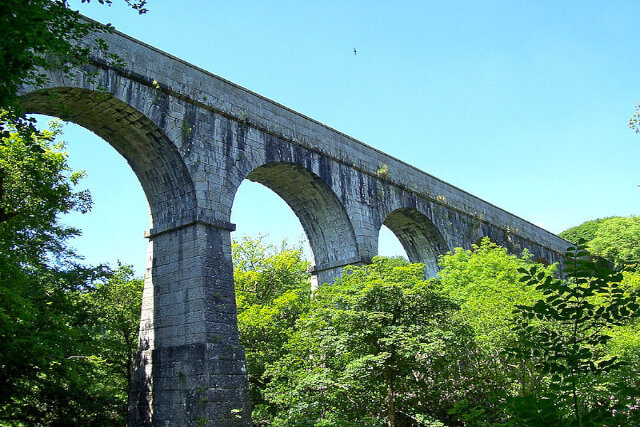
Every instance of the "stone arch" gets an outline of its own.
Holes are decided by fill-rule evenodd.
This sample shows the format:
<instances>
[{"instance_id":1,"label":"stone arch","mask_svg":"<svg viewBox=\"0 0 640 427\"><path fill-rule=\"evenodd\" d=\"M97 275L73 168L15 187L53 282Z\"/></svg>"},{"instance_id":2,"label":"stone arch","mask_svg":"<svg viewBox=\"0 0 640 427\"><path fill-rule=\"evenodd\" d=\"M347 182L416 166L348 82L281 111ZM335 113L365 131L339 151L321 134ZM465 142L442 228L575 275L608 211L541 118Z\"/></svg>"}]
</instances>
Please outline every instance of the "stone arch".
<instances>
[{"instance_id":1,"label":"stone arch","mask_svg":"<svg viewBox=\"0 0 640 427\"><path fill-rule=\"evenodd\" d=\"M435 277L438 271L438 257L446 253L449 249L444 238L438 229L430 219L416 209L406 208L400 208L389 213L383 222L397 237L403 246L410 262L419 263L425 263L425 275L428 277Z\"/></svg>"},{"instance_id":2,"label":"stone arch","mask_svg":"<svg viewBox=\"0 0 640 427\"><path fill-rule=\"evenodd\" d=\"M166 229L178 226L196 217L197 212L194 187L190 175L177 149L156 124L135 108L105 92L69 87L55 87L33 91L24 95L22 105L27 113L51 115L80 125L100 136L125 158L136 175L145 193L150 208L152 228L159 230Z\"/></svg>"},{"instance_id":3,"label":"stone arch","mask_svg":"<svg viewBox=\"0 0 640 427\"><path fill-rule=\"evenodd\" d=\"M289 205L301 223L311 246L313 267L316 285L329 281L340 274L341 268L347 264L360 262L358 246L352 224L342 204L331 188L317 175L299 164L284 162L271 162L255 168L245 178L260 183L273 191Z\"/></svg>"},{"instance_id":4,"label":"stone arch","mask_svg":"<svg viewBox=\"0 0 640 427\"><path fill-rule=\"evenodd\" d=\"M183 363L190 359L170 350L186 342L197 343L204 340L205 315L191 307L187 298L190 292L196 295L205 295L201 282L193 278L195 271L210 272L197 263L212 252L223 252L213 244L225 245L224 237L212 236L217 229L210 230L198 216L196 193L191 175L178 149L157 123L128 102L141 107L148 101L143 95L125 102L110 93L75 87L53 87L24 93L22 105L25 112L55 116L75 123L93 132L107 142L126 159L143 188L149 207L151 218L150 243L148 249L138 348L130 390L129 425L152 424L154 399L166 399L174 390L160 383L162 372L170 371L175 363ZM221 281L225 278L233 278L229 255L229 263L220 262L220 271L227 267L227 272L214 271L215 280ZM231 338L237 339L234 318L222 327L229 328ZM242 384L237 388L242 392L248 388ZM233 280L226 280L227 285L232 289ZM156 352L164 352L165 356L155 357ZM203 242L202 235L210 239ZM235 300L229 296L230 304ZM165 354L175 355L173 359Z\"/></svg>"}]
</instances>

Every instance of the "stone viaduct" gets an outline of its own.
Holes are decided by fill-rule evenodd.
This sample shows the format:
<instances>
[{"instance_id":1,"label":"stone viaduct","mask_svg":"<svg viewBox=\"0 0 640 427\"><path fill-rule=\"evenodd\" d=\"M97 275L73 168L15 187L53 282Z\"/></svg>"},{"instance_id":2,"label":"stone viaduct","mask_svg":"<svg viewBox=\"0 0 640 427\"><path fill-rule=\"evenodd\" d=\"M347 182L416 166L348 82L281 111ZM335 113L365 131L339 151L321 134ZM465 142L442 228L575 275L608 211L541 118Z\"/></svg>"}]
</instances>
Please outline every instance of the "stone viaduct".
<instances>
[{"instance_id":1,"label":"stone viaduct","mask_svg":"<svg viewBox=\"0 0 640 427\"><path fill-rule=\"evenodd\" d=\"M113 52L123 58L125 66L113 66L99 52L90 58L90 64L69 74L52 72L46 87L23 87L23 105L28 112L52 115L80 124L103 138L125 157L140 181L149 203L152 226L146 233L149 243L140 332L140 349L130 397L129 425L250 425L250 406L243 348L239 346L229 234L236 228L229 220L236 191L245 178L260 183L277 193L294 211L306 232L313 254L312 280L315 286L333 280L345 265L367 263L376 255L379 230L383 224L395 233L412 262L424 262L427 276L437 273L437 257L456 247L468 248L485 235L516 253L526 248L536 257L555 263L568 244L564 240L499 208L316 121L118 32L102 35Z\"/></svg>"}]
</instances>

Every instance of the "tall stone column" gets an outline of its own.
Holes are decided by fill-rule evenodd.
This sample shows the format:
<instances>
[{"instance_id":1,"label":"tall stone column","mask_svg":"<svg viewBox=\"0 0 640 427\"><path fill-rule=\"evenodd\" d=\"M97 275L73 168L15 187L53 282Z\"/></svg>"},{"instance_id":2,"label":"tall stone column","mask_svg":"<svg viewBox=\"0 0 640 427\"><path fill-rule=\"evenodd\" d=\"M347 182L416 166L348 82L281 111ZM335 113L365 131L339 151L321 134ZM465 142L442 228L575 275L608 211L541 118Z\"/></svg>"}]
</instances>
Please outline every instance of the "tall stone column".
<instances>
[{"instance_id":1,"label":"tall stone column","mask_svg":"<svg viewBox=\"0 0 640 427\"><path fill-rule=\"evenodd\" d=\"M171 229L151 229L148 234L150 241L149 259L150 265L145 282L139 352L131 387L128 420L129 426L242 426L251 424L247 377L244 350L239 343L236 315L230 233L234 226L228 223L209 223L194 221Z\"/></svg>"}]
</instances>

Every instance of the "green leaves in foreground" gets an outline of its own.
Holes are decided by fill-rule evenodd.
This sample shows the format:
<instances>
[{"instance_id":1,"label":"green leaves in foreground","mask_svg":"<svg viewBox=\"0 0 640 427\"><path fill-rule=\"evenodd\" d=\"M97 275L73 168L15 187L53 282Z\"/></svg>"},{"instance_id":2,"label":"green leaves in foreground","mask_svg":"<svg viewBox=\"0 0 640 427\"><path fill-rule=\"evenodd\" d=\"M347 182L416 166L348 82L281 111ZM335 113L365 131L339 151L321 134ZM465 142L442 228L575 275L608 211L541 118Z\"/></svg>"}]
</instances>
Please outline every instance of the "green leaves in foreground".
<instances>
[{"instance_id":1,"label":"green leaves in foreground","mask_svg":"<svg viewBox=\"0 0 640 427\"><path fill-rule=\"evenodd\" d=\"M130 355L136 340L139 321L141 281L133 279L131 270L124 267L112 272L102 266L94 268L80 265L78 259L66 242L79 231L59 223L59 216L70 211L87 211L90 206L89 193L74 190L82 174L70 170L63 144L55 141L60 129L54 122L50 130L38 131L30 125L12 123L10 113L0 112L0 421L12 425L112 425L123 424L126 409Z\"/></svg>"},{"instance_id":2,"label":"green leaves in foreground","mask_svg":"<svg viewBox=\"0 0 640 427\"><path fill-rule=\"evenodd\" d=\"M442 257L440 279L424 281L422 266L395 259L376 258L371 265L347 268L342 278L311 293L299 251L265 249L258 241L244 240L234 255L241 340L246 347L254 421L258 425L370 425L443 425L504 426L633 425L638 423L640 348L637 295L640 284L639 273L613 271L607 263L589 258L582 247L571 249L565 265L564 279L554 278L555 268L534 264L526 257L518 258L487 240L469 250L459 249Z\"/></svg>"},{"instance_id":3,"label":"green leaves in foreground","mask_svg":"<svg viewBox=\"0 0 640 427\"><path fill-rule=\"evenodd\" d=\"M273 379L264 392L267 397L281 408L275 421L278 426L312 422L316 425L394 425L427 423L439 409L431 405L447 393L447 381L439 381L440 376L451 371L455 364L453 356L465 333L464 329L451 321L451 312L457 308L452 302L434 289L431 282L424 280L423 266L396 259L374 258L372 264L360 267L349 267L343 276L333 284L321 287L313 297L308 313L299 319L285 347L285 355L266 370Z\"/></svg>"},{"instance_id":4,"label":"green leaves in foreground","mask_svg":"<svg viewBox=\"0 0 640 427\"><path fill-rule=\"evenodd\" d=\"M563 423L571 423L579 426L597 423L617 423L614 414L620 419L628 409L625 404L608 397L613 393L611 385L606 386L606 376L622 367L622 362L615 356L607 355L606 346L611 338L611 331L628 323L640 314L637 291L631 291L623 283L624 276L621 272L611 269L607 260L593 260L582 244L567 249L563 280L546 275L536 265L518 270L523 274L520 281L535 288L543 294L543 298L530 305L518 305L514 311L514 329L518 338L517 344L506 350L513 358L519 360L530 359L534 361L536 370L546 377L547 389L537 395L524 394L515 399L514 404L524 421L533 425Z\"/></svg>"}]
</instances>

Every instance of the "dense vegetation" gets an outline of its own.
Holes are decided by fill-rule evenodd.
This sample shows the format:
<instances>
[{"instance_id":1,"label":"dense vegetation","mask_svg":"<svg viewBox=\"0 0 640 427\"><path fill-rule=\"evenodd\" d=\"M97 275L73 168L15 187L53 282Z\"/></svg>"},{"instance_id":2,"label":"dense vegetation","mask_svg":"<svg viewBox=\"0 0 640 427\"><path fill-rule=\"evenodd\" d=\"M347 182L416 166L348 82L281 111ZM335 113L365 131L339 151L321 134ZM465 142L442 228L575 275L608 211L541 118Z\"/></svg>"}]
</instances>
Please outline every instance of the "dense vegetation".
<instances>
[{"instance_id":1,"label":"dense vegetation","mask_svg":"<svg viewBox=\"0 0 640 427\"><path fill-rule=\"evenodd\" d=\"M564 231L560 236L574 243L578 243L580 239L584 240L590 253L613 262L618 266L629 265L640 265L640 217L636 216L630 217L612 217L590 221Z\"/></svg>"},{"instance_id":2,"label":"dense vegetation","mask_svg":"<svg viewBox=\"0 0 640 427\"><path fill-rule=\"evenodd\" d=\"M234 245L241 339L247 350L254 422L259 425L632 425L640 421L637 372L640 343L637 333L639 274L636 269L612 270L607 261L592 261L580 245L569 251L563 279L556 278L555 268L534 264L526 253L518 258L487 240L471 250L458 249L442 258L439 279L423 280L423 266L398 259L376 258L371 265L351 268L339 281L319 289L310 299L306 268L298 250L278 250L247 239ZM277 285L266 298L256 298L264 284L271 281Z\"/></svg>"},{"instance_id":3,"label":"dense vegetation","mask_svg":"<svg viewBox=\"0 0 640 427\"><path fill-rule=\"evenodd\" d=\"M75 43L91 31L110 31L110 27L83 20L77 12L70 9L66 0L7 0L0 3L0 425L107 425L122 424L127 397L131 355L136 342L139 317L141 281L133 278L130 267L120 266L114 271L102 266L84 266L66 243L80 231L59 224L59 215L73 211L87 212L92 205L88 192L76 192L74 188L83 175L68 168L63 144L55 141L60 129L55 123L49 130L38 130L33 121L21 111L17 92L21 85L40 85L46 82L45 70L59 67L63 70L86 61L88 51ZM124 0L136 11L145 13L144 0ZM111 0L95 0L102 4L110 4ZM98 41L97 49L105 49L104 44Z\"/></svg>"},{"instance_id":4,"label":"dense vegetation","mask_svg":"<svg viewBox=\"0 0 640 427\"><path fill-rule=\"evenodd\" d=\"M113 271L103 266L94 267L82 265L76 255L68 246L69 239L78 234L78 230L59 224L60 214L72 211L86 212L92 204L88 192L76 192L74 188L83 174L69 170L63 143L56 142L60 127L53 122L49 130L33 132L27 127L12 127L1 112L0 119L6 130L0 139L0 295L0 422L18 423L26 425L112 425L122 422L127 400L131 356L136 344L141 300L141 280L134 279L130 268L122 266Z\"/></svg>"}]
</instances>

